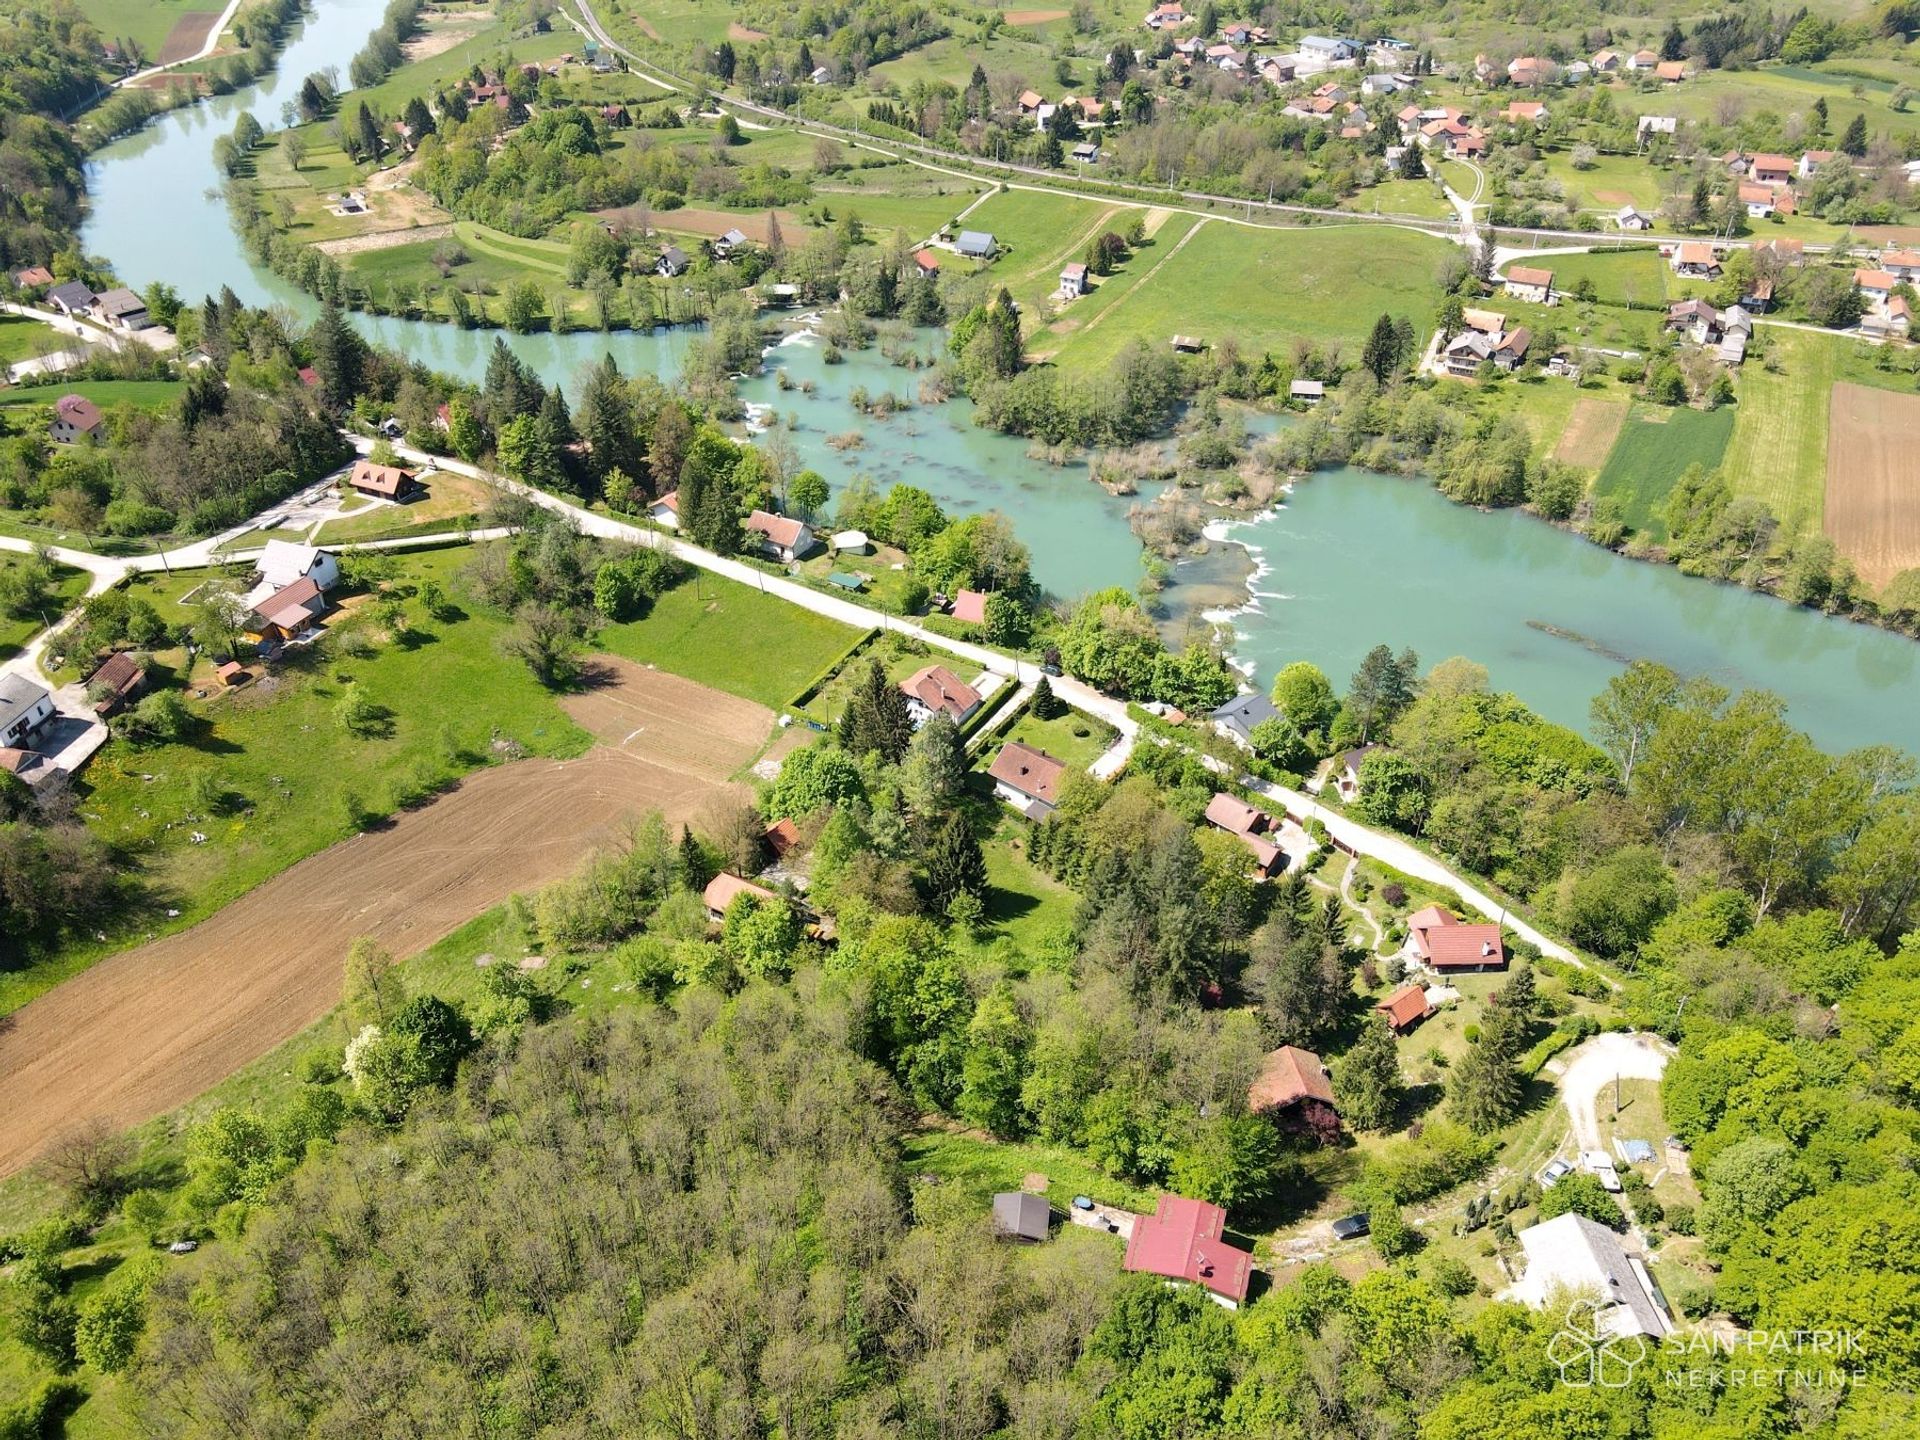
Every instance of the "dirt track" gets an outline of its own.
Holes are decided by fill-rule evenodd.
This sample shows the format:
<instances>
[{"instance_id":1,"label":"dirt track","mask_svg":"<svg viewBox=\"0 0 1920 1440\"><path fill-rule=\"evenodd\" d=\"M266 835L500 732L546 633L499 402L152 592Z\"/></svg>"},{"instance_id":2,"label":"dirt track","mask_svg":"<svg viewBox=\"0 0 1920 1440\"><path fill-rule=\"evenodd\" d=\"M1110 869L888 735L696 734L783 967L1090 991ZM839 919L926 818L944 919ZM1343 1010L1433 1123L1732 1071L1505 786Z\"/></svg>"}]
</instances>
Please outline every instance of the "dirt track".
<instances>
[{"instance_id":1,"label":"dirt track","mask_svg":"<svg viewBox=\"0 0 1920 1440\"><path fill-rule=\"evenodd\" d=\"M339 1001L343 956L354 937L370 934L402 957L418 952L492 905L572 871L587 851L617 835L628 817L659 808L673 821L690 817L758 751L773 721L766 709L665 674L615 660L608 666L609 683L562 702L571 715L604 742L580 760L522 761L481 772L439 800L380 829L346 840L276 876L194 928L114 956L24 1007L0 1028L0 1080L8 1100L0 1116L0 1177L24 1167L58 1132L98 1114L121 1126L139 1123L185 1102L326 1014Z\"/></svg>"},{"instance_id":2,"label":"dirt track","mask_svg":"<svg viewBox=\"0 0 1920 1440\"><path fill-rule=\"evenodd\" d=\"M1920 566L1920 460L1911 442L1920 422L1920 398L1843 382L1832 387L1823 528L1843 555L1853 561L1863 582L1877 590L1906 568Z\"/></svg>"}]
</instances>

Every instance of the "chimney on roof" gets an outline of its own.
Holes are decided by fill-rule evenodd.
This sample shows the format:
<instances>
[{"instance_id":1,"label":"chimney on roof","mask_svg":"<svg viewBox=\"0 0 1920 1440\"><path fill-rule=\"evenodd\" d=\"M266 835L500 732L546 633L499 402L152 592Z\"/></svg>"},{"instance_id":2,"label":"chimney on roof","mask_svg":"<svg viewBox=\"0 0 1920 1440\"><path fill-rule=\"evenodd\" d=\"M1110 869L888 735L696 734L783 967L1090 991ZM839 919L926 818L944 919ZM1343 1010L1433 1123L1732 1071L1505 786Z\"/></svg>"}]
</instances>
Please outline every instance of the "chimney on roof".
<instances>
[{"instance_id":1,"label":"chimney on roof","mask_svg":"<svg viewBox=\"0 0 1920 1440\"><path fill-rule=\"evenodd\" d=\"M1484 958L1492 955L1494 949L1490 941L1483 941L1481 949L1481 953Z\"/></svg>"}]
</instances>

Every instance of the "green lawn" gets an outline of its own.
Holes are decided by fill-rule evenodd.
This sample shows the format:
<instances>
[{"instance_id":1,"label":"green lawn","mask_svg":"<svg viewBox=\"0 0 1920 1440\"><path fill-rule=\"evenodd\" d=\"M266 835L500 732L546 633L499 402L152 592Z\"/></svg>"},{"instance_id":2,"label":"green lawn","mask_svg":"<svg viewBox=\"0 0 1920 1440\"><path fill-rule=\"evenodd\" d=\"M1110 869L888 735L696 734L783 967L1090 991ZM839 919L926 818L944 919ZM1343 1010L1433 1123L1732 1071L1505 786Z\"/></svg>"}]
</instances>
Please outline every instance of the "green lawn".
<instances>
[{"instance_id":1,"label":"green lawn","mask_svg":"<svg viewBox=\"0 0 1920 1440\"><path fill-rule=\"evenodd\" d=\"M1750 353L1738 376L1740 402L1723 468L1735 493L1761 498L1780 521L1783 539L1818 532L1823 518L1830 395L1841 353L1855 343L1846 339L1768 327L1758 332L1760 355Z\"/></svg>"},{"instance_id":2,"label":"green lawn","mask_svg":"<svg viewBox=\"0 0 1920 1440\"><path fill-rule=\"evenodd\" d=\"M1108 275L1094 279L1092 291L1059 308L1059 313L1040 331L1028 337L1028 351L1043 358L1055 352L1072 336L1102 328L1109 322L1104 318L1141 285L1195 227L1207 222L1188 214L1168 213L1145 245L1130 254L1126 261Z\"/></svg>"},{"instance_id":3,"label":"green lawn","mask_svg":"<svg viewBox=\"0 0 1920 1440\"><path fill-rule=\"evenodd\" d=\"M990 232L1002 249L991 268L990 279L996 289L1005 285L1030 311L1057 288L1059 272L1065 264L1081 259L1089 243L1107 228L1125 232L1138 210L1097 201L1034 191L1014 190L995 193L979 205L963 222L965 229ZM966 263L955 257L943 257L943 264L964 271Z\"/></svg>"},{"instance_id":4,"label":"green lawn","mask_svg":"<svg viewBox=\"0 0 1920 1440\"><path fill-rule=\"evenodd\" d=\"M1010 937L1024 954L1030 954L1070 933L1080 898L1072 890L1035 867L1026 857L1025 845L1028 823L997 804L993 837L983 846L989 886L986 907L987 918L996 932Z\"/></svg>"},{"instance_id":5,"label":"green lawn","mask_svg":"<svg viewBox=\"0 0 1920 1440\"><path fill-rule=\"evenodd\" d=\"M52 596L43 614L17 615L0 610L0 660L5 660L19 653L34 635L73 606L85 592L89 576L85 571L65 566L56 566ZM12 551L0 552L0 575L27 563L28 557Z\"/></svg>"},{"instance_id":6,"label":"green lawn","mask_svg":"<svg viewBox=\"0 0 1920 1440\"><path fill-rule=\"evenodd\" d=\"M907 1137L903 1152L904 1167L910 1175L936 1177L942 1182L960 1187L984 1210L995 1192L1019 1190L1027 1174L1043 1174L1049 1182L1045 1193L1056 1210L1064 1211L1076 1195L1085 1194L1099 1201L1138 1211L1151 1211L1156 1203L1155 1192L1107 1176L1082 1154L1068 1147L1041 1143L1002 1142L976 1135L929 1129Z\"/></svg>"},{"instance_id":7,"label":"green lawn","mask_svg":"<svg viewBox=\"0 0 1920 1440\"><path fill-rule=\"evenodd\" d=\"M61 334L43 322L22 316L0 315L0 370L20 361L63 350L77 342L70 336Z\"/></svg>"},{"instance_id":8,"label":"green lawn","mask_svg":"<svg viewBox=\"0 0 1920 1440\"><path fill-rule=\"evenodd\" d=\"M30 386L0 391L0 408L39 406L51 407L58 398L69 393L77 393L103 407L124 403L151 410L157 410L173 405L184 388L183 382L174 380L129 380L61 382L56 379L53 383Z\"/></svg>"},{"instance_id":9,"label":"green lawn","mask_svg":"<svg viewBox=\"0 0 1920 1440\"><path fill-rule=\"evenodd\" d=\"M1637 532L1657 541L1665 538L1666 532L1660 511L1675 480L1690 464L1698 462L1710 471L1720 466L1734 428L1734 408L1724 406L1712 412L1635 403L1595 484L1594 495L1619 497L1625 521Z\"/></svg>"},{"instance_id":10,"label":"green lawn","mask_svg":"<svg viewBox=\"0 0 1920 1440\"><path fill-rule=\"evenodd\" d=\"M1395 179L1361 190L1340 202L1340 208L1358 213L1414 216L1424 218L1446 218L1457 214L1440 187L1430 180L1413 180Z\"/></svg>"},{"instance_id":11,"label":"green lawn","mask_svg":"<svg viewBox=\"0 0 1920 1440\"><path fill-rule=\"evenodd\" d=\"M1251 351L1282 348L1297 337L1357 349L1381 313L1405 314L1423 324L1436 304L1435 270L1448 247L1444 241L1402 230L1362 225L1285 229L1252 227L1214 219L1200 225L1177 251L1157 250L1164 258L1101 323L1067 340L1055 358L1064 365L1101 366L1134 338L1162 348L1174 333L1194 334L1211 343L1233 336Z\"/></svg>"},{"instance_id":12,"label":"green lawn","mask_svg":"<svg viewBox=\"0 0 1920 1440\"><path fill-rule=\"evenodd\" d=\"M643 620L602 628L597 643L606 650L745 697L777 710L824 670L858 638L859 631L743 585L697 574L662 595Z\"/></svg>"},{"instance_id":13,"label":"green lawn","mask_svg":"<svg viewBox=\"0 0 1920 1440\"><path fill-rule=\"evenodd\" d=\"M1085 769L1112 745L1117 733L1103 722L1077 711L1069 710L1064 714L1048 720L1037 719L1029 711L1017 716L981 754L981 769L985 767L1001 741L1016 740L1043 751L1074 769Z\"/></svg>"},{"instance_id":14,"label":"green lawn","mask_svg":"<svg viewBox=\"0 0 1920 1440\"><path fill-rule=\"evenodd\" d=\"M1652 246L1637 246L1630 248L1599 250L1583 254L1562 254L1544 257L1541 263L1553 269L1555 290L1570 295L1583 277L1593 282L1596 301L1604 305L1652 308L1666 305L1671 290L1677 291L1670 267Z\"/></svg>"},{"instance_id":15,"label":"green lawn","mask_svg":"<svg viewBox=\"0 0 1920 1440\"><path fill-rule=\"evenodd\" d=\"M425 495L407 504L375 504L351 514L324 523L315 539L318 544L333 544L395 538L457 529L461 520L481 513L491 502L494 493L482 482L448 471L436 471L421 478Z\"/></svg>"}]
</instances>

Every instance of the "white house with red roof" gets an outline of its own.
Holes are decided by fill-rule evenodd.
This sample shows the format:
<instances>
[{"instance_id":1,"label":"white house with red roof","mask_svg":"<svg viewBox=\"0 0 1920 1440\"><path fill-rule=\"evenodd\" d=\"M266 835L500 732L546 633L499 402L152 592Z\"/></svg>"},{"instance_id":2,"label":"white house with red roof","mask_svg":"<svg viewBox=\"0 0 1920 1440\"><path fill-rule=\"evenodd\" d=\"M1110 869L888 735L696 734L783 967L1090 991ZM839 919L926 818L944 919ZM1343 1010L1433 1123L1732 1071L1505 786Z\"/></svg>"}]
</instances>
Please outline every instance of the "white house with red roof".
<instances>
[{"instance_id":1,"label":"white house with red roof","mask_svg":"<svg viewBox=\"0 0 1920 1440\"><path fill-rule=\"evenodd\" d=\"M747 518L744 528L749 535L757 536L762 549L789 564L815 547L815 538L811 528L801 520L755 509Z\"/></svg>"},{"instance_id":2,"label":"white house with red roof","mask_svg":"<svg viewBox=\"0 0 1920 1440\"><path fill-rule=\"evenodd\" d=\"M994 795L1030 819L1041 820L1051 815L1057 806L1059 789L1067 768L1064 762L1036 748L1017 741L1010 741L1001 747L986 773L994 782Z\"/></svg>"},{"instance_id":3,"label":"white house with red roof","mask_svg":"<svg viewBox=\"0 0 1920 1440\"><path fill-rule=\"evenodd\" d=\"M648 511L648 517L655 523L670 529L679 529L678 493L674 490L663 494L652 502Z\"/></svg>"},{"instance_id":4,"label":"white house with red roof","mask_svg":"<svg viewBox=\"0 0 1920 1440\"><path fill-rule=\"evenodd\" d=\"M1240 840L1251 853L1256 871L1261 877L1270 877L1287 867L1287 857L1275 840L1278 829L1273 817L1266 812L1226 792L1219 792L1212 797L1206 808L1204 817L1208 825Z\"/></svg>"},{"instance_id":5,"label":"white house with red roof","mask_svg":"<svg viewBox=\"0 0 1920 1440\"><path fill-rule=\"evenodd\" d=\"M1437 973L1471 972L1504 969L1508 961L1500 927L1489 923L1466 924L1441 906L1429 905L1409 916L1406 949L1411 957Z\"/></svg>"},{"instance_id":6,"label":"white house with red roof","mask_svg":"<svg viewBox=\"0 0 1920 1440\"><path fill-rule=\"evenodd\" d=\"M944 665L928 665L899 683L907 699L909 713L916 728L925 723L936 713L944 713L957 725L964 724L982 705L982 697L975 687L964 682Z\"/></svg>"},{"instance_id":7,"label":"white house with red roof","mask_svg":"<svg viewBox=\"0 0 1920 1440\"><path fill-rule=\"evenodd\" d=\"M1198 1285L1218 1304L1236 1310L1247 1298L1252 1272L1252 1256L1225 1241L1226 1211L1221 1207L1185 1197L1162 1194L1155 1214L1137 1218L1129 1238L1123 1267L1127 1272L1159 1275L1171 1282Z\"/></svg>"},{"instance_id":8,"label":"white house with red roof","mask_svg":"<svg viewBox=\"0 0 1920 1440\"><path fill-rule=\"evenodd\" d=\"M71 444L97 433L104 422L104 415L95 403L80 395L71 393L61 396L55 403L48 436L53 442Z\"/></svg>"}]
</instances>

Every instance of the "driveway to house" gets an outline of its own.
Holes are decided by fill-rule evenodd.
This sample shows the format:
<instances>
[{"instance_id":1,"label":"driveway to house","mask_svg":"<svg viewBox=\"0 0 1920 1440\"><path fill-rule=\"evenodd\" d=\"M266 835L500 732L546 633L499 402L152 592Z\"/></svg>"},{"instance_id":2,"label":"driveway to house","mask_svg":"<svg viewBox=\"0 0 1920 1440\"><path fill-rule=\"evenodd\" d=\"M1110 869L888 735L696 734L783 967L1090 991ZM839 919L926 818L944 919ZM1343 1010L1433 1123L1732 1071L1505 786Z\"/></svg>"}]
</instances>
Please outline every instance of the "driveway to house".
<instances>
[{"instance_id":1,"label":"driveway to house","mask_svg":"<svg viewBox=\"0 0 1920 1440\"><path fill-rule=\"evenodd\" d=\"M1603 1149L1597 1114L1598 1100L1605 1087L1619 1077L1659 1081L1674 1051L1667 1042L1651 1034L1606 1032L1593 1037L1562 1057L1563 1067L1555 1078L1571 1122L1577 1148L1584 1150Z\"/></svg>"}]
</instances>

